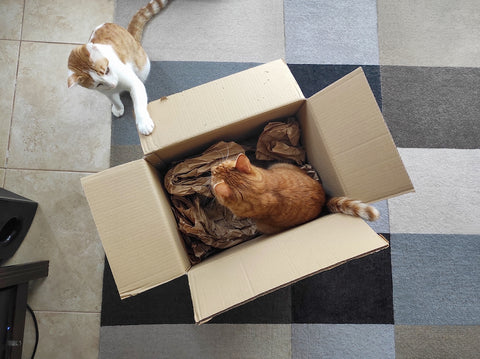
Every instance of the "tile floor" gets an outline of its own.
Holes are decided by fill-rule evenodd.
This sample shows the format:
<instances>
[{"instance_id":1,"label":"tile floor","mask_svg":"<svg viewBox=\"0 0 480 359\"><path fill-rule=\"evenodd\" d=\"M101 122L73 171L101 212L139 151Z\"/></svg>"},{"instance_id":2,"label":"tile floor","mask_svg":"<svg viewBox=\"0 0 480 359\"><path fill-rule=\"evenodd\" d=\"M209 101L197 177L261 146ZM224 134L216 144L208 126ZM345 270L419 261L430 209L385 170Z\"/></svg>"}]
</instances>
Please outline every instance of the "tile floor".
<instances>
[{"instance_id":1,"label":"tile floor","mask_svg":"<svg viewBox=\"0 0 480 359\"><path fill-rule=\"evenodd\" d=\"M106 99L81 88L66 89L68 54L74 46L87 40L93 28L99 24L113 19L114 0L104 0L83 2L27 0L1 0L0 5L0 162L0 186L38 202L39 208L27 237L18 251L6 264L15 264L41 260L50 260L50 273L46 279L31 283L29 302L39 321L41 339L36 358L96 358L98 354L103 266L104 254L80 184L80 177L109 167L111 122L110 107ZM23 357L30 358L33 348L34 338L31 320L28 315Z\"/></svg>"}]
</instances>

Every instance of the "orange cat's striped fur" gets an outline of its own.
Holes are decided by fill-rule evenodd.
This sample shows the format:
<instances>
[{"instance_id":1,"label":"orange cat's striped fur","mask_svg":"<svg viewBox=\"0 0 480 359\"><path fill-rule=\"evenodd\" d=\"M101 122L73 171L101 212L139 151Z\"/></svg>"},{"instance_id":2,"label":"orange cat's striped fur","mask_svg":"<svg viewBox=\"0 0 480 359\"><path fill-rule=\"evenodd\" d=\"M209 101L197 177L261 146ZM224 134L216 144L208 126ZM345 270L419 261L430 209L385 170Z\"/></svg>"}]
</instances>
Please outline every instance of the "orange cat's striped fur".
<instances>
[{"instance_id":1,"label":"orange cat's striped fur","mask_svg":"<svg viewBox=\"0 0 480 359\"><path fill-rule=\"evenodd\" d=\"M150 62L146 53L140 43L145 24L156 14L167 5L168 0L152 0L148 5L140 9L132 18L127 30L118 25L111 23L106 23L99 26L94 30L87 44L79 46L71 51L68 61L68 88L78 84L83 87L97 90L109 98L112 103L112 113L117 117L122 116L124 112L124 106L120 98L120 93L128 91L132 99L137 126L140 133L148 136L153 130L154 124L147 110L147 96L144 84L150 70Z\"/></svg>"},{"instance_id":2,"label":"orange cat's striped fur","mask_svg":"<svg viewBox=\"0 0 480 359\"><path fill-rule=\"evenodd\" d=\"M322 185L296 166L282 163L273 165L268 169L264 169L254 166L244 154L240 154L236 160L228 160L212 168L211 184L215 196L220 203L228 208L239 217L253 218L259 231L265 233L275 233L309 221L319 216L325 203L325 195ZM358 216L370 221L378 219L380 213L375 208L359 201L355 201L344 197L334 197L328 201L327 206L331 212L338 212Z\"/></svg>"}]
</instances>

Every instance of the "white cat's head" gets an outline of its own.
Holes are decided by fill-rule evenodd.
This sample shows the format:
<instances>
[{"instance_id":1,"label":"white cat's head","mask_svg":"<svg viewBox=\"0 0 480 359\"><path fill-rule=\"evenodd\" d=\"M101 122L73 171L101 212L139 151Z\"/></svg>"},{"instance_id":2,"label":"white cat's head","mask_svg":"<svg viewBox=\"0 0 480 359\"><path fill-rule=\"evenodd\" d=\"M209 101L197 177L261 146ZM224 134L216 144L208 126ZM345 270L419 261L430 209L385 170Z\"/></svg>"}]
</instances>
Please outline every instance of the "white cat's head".
<instances>
[{"instance_id":1,"label":"white cat's head","mask_svg":"<svg viewBox=\"0 0 480 359\"><path fill-rule=\"evenodd\" d=\"M78 84L83 87L91 89L103 90L114 89L118 83L118 77L110 68L108 59L102 54L98 46L89 42L88 44L79 46L71 51L68 61L68 88L72 87Z\"/></svg>"}]
</instances>

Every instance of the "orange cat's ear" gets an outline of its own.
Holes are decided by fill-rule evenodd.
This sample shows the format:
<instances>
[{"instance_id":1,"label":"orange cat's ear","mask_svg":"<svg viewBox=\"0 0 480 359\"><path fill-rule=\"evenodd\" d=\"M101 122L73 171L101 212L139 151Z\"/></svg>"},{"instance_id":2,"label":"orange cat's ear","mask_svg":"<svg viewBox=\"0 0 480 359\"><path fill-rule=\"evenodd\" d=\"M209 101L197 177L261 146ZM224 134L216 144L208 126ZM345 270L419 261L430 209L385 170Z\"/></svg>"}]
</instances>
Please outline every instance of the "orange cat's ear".
<instances>
[{"instance_id":1,"label":"orange cat's ear","mask_svg":"<svg viewBox=\"0 0 480 359\"><path fill-rule=\"evenodd\" d=\"M78 84L78 80L79 80L77 75L73 74L71 74L68 78L68 88L70 88Z\"/></svg>"},{"instance_id":2,"label":"orange cat's ear","mask_svg":"<svg viewBox=\"0 0 480 359\"><path fill-rule=\"evenodd\" d=\"M223 198L228 198L233 194L231 189L230 188L226 183L222 182L214 186L214 191L216 196Z\"/></svg>"},{"instance_id":3,"label":"orange cat's ear","mask_svg":"<svg viewBox=\"0 0 480 359\"><path fill-rule=\"evenodd\" d=\"M239 171L246 174L250 174L252 171L252 167L250 162L248 158L245 154L241 154L237 157L236 161L235 168Z\"/></svg>"}]
</instances>

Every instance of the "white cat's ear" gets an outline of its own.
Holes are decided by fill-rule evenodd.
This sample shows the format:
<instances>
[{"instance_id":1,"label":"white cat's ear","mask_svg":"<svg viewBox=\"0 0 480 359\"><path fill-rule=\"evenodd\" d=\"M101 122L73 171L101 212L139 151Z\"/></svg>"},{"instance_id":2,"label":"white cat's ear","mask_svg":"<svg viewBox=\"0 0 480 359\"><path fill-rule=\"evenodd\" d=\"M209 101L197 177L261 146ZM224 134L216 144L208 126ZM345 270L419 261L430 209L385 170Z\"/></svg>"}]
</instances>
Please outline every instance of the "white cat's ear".
<instances>
[{"instance_id":1,"label":"white cat's ear","mask_svg":"<svg viewBox=\"0 0 480 359\"><path fill-rule=\"evenodd\" d=\"M252 170L251 164L248 158L245 154L239 154L236 160L235 168L239 171L243 173L249 174L253 171Z\"/></svg>"},{"instance_id":2,"label":"white cat's ear","mask_svg":"<svg viewBox=\"0 0 480 359\"><path fill-rule=\"evenodd\" d=\"M74 74L71 74L68 78L68 88L70 88L77 85L78 83L78 76Z\"/></svg>"},{"instance_id":3,"label":"white cat's ear","mask_svg":"<svg viewBox=\"0 0 480 359\"><path fill-rule=\"evenodd\" d=\"M97 49L97 46L90 42L89 41L86 45L85 43L85 46L89 53L92 53L90 52L94 51L94 49Z\"/></svg>"},{"instance_id":4,"label":"white cat's ear","mask_svg":"<svg viewBox=\"0 0 480 359\"><path fill-rule=\"evenodd\" d=\"M87 42L86 47L90 55L90 59L94 62L103 57L98 46L99 45L97 45L93 43L88 43Z\"/></svg>"}]
</instances>

